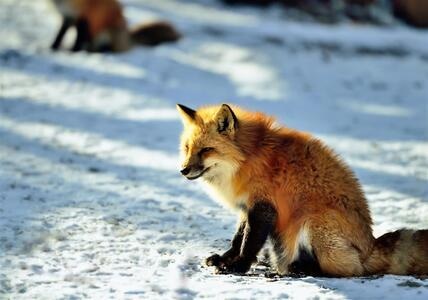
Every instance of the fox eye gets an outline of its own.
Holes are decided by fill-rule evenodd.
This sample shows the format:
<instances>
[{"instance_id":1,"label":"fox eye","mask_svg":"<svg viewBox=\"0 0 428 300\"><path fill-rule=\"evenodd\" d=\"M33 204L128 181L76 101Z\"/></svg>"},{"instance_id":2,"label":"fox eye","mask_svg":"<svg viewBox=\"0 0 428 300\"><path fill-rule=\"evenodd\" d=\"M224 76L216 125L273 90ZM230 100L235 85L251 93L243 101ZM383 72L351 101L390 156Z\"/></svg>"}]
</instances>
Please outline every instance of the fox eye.
<instances>
[{"instance_id":1,"label":"fox eye","mask_svg":"<svg viewBox=\"0 0 428 300\"><path fill-rule=\"evenodd\" d=\"M187 144L185 144L185 150L187 153L189 149L189 145Z\"/></svg>"},{"instance_id":2,"label":"fox eye","mask_svg":"<svg viewBox=\"0 0 428 300\"><path fill-rule=\"evenodd\" d=\"M207 153L215 149L211 147L204 147L206 148L202 148L199 152L200 156L201 155L205 153Z\"/></svg>"}]
</instances>

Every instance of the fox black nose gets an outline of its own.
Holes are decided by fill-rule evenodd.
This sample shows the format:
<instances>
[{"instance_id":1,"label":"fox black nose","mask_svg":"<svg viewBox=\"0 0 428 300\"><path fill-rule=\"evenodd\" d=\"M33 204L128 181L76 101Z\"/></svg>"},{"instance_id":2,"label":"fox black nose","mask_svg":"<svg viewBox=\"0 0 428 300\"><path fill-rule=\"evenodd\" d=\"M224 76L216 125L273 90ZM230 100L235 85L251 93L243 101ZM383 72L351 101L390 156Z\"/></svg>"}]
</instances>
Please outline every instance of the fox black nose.
<instances>
[{"instance_id":1,"label":"fox black nose","mask_svg":"<svg viewBox=\"0 0 428 300\"><path fill-rule=\"evenodd\" d=\"M180 171L182 175L186 175L189 174L190 170L190 167L187 167L185 168Z\"/></svg>"}]
</instances>

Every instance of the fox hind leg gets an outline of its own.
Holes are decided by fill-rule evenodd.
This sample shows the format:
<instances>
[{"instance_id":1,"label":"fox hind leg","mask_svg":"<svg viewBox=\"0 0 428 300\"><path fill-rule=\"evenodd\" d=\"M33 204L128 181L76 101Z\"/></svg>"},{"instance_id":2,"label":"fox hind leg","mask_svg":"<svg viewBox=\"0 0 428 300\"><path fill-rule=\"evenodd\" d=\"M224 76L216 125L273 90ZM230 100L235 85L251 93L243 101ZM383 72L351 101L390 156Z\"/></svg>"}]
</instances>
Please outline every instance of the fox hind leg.
<instances>
[{"instance_id":1,"label":"fox hind leg","mask_svg":"<svg viewBox=\"0 0 428 300\"><path fill-rule=\"evenodd\" d=\"M317 257L309 245L301 245L297 244L296 239L291 238L290 231L285 234L271 234L271 265L275 268L277 273L284 276L319 276L323 275ZM302 229L298 230L291 230L291 232L301 232Z\"/></svg>"},{"instance_id":2,"label":"fox hind leg","mask_svg":"<svg viewBox=\"0 0 428 300\"><path fill-rule=\"evenodd\" d=\"M361 276L364 272L364 268L360 258L360 252L346 237L346 236L335 228L329 228L325 226L312 226L312 246L319 263L322 273L329 276L345 277L354 276Z\"/></svg>"},{"instance_id":3,"label":"fox hind leg","mask_svg":"<svg viewBox=\"0 0 428 300\"><path fill-rule=\"evenodd\" d=\"M300 276L322 276L322 272L319 263L318 259L314 253L304 248L300 248L299 251L298 258L293 262L289 265L288 270L291 275Z\"/></svg>"}]
</instances>

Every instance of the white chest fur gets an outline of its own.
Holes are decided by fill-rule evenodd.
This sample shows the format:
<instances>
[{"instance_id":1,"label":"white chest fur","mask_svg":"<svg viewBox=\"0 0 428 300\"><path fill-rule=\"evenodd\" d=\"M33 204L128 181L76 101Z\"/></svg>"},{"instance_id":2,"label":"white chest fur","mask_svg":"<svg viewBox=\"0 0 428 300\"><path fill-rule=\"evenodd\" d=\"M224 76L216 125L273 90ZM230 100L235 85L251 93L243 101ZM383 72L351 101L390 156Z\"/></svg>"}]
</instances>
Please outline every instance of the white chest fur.
<instances>
[{"instance_id":1,"label":"white chest fur","mask_svg":"<svg viewBox=\"0 0 428 300\"><path fill-rule=\"evenodd\" d=\"M224 166L223 164L223 168L218 168L208 175L208 178L203 178L204 186L208 194L215 200L221 204L226 206L234 210L238 210L245 206L248 198L248 194L238 194L234 188L233 181L233 177L235 173L235 169L231 166Z\"/></svg>"},{"instance_id":2,"label":"white chest fur","mask_svg":"<svg viewBox=\"0 0 428 300\"><path fill-rule=\"evenodd\" d=\"M209 159L205 162L209 165L213 166L206 176L204 176L203 183L204 181L204 186L207 192L213 199L221 204L226 206L234 210L239 210L245 207L248 198L248 194L238 194L235 189L233 183L233 178L237 172L238 166L232 163L216 159Z\"/></svg>"},{"instance_id":3,"label":"white chest fur","mask_svg":"<svg viewBox=\"0 0 428 300\"><path fill-rule=\"evenodd\" d=\"M218 202L223 205L225 205L229 208L236 210L241 209L244 205L245 207L248 195L237 195L232 185L231 181L224 180L220 180L217 182L204 182L204 187L205 185L206 190L211 197Z\"/></svg>"}]
</instances>

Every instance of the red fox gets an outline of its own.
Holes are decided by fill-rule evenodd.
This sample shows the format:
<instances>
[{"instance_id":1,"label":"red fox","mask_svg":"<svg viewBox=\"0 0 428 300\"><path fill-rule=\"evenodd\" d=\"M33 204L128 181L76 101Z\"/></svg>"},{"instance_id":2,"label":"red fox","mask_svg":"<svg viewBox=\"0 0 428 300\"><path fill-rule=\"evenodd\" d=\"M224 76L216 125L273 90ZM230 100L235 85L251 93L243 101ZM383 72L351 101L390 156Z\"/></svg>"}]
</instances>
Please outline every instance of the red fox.
<instances>
[{"instance_id":1,"label":"red fox","mask_svg":"<svg viewBox=\"0 0 428 300\"><path fill-rule=\"evenodd\" d=\"M52 0L55 6L64 19L51 48L56 51L61 45L64 35L70 27L75 26L77 31L76 39L71 51L88 50L86 51L102 52L106 51L119 52L129 50L133 44L139 44L152 46L167 42L172 42L177 40L181 37L178 32L170 23L162 21L139 25L129 31L123 12L121 4L116 0Z\"/></svg>"},{"instance_id":2,"label":"red fox","mask_svg":"<svg viewBox=\"0 0 428 300\"><path fill-rule=\"evenodd\" d=\"M218 273L245 273L256 260L256 256L269 238L272 244L272 264L280 275L300 274L344 277L377 274L403 274L428 275L428 230L401 230L386 234L376 239L372 235L372 221L366 199L358 180L342 159L323 143L309 134L277 125L273 118L260 113L249 112L234 106L224 105L200 108L196 111L182 105L176 105L184 123L184 130L181 136L182 175L190 180L202 178L209 192L213 197L236 211L239 216L239 224L230 249L221 255L215 254L206 259L206 265L215 266Z\"/></svg>"}]
</instances>

